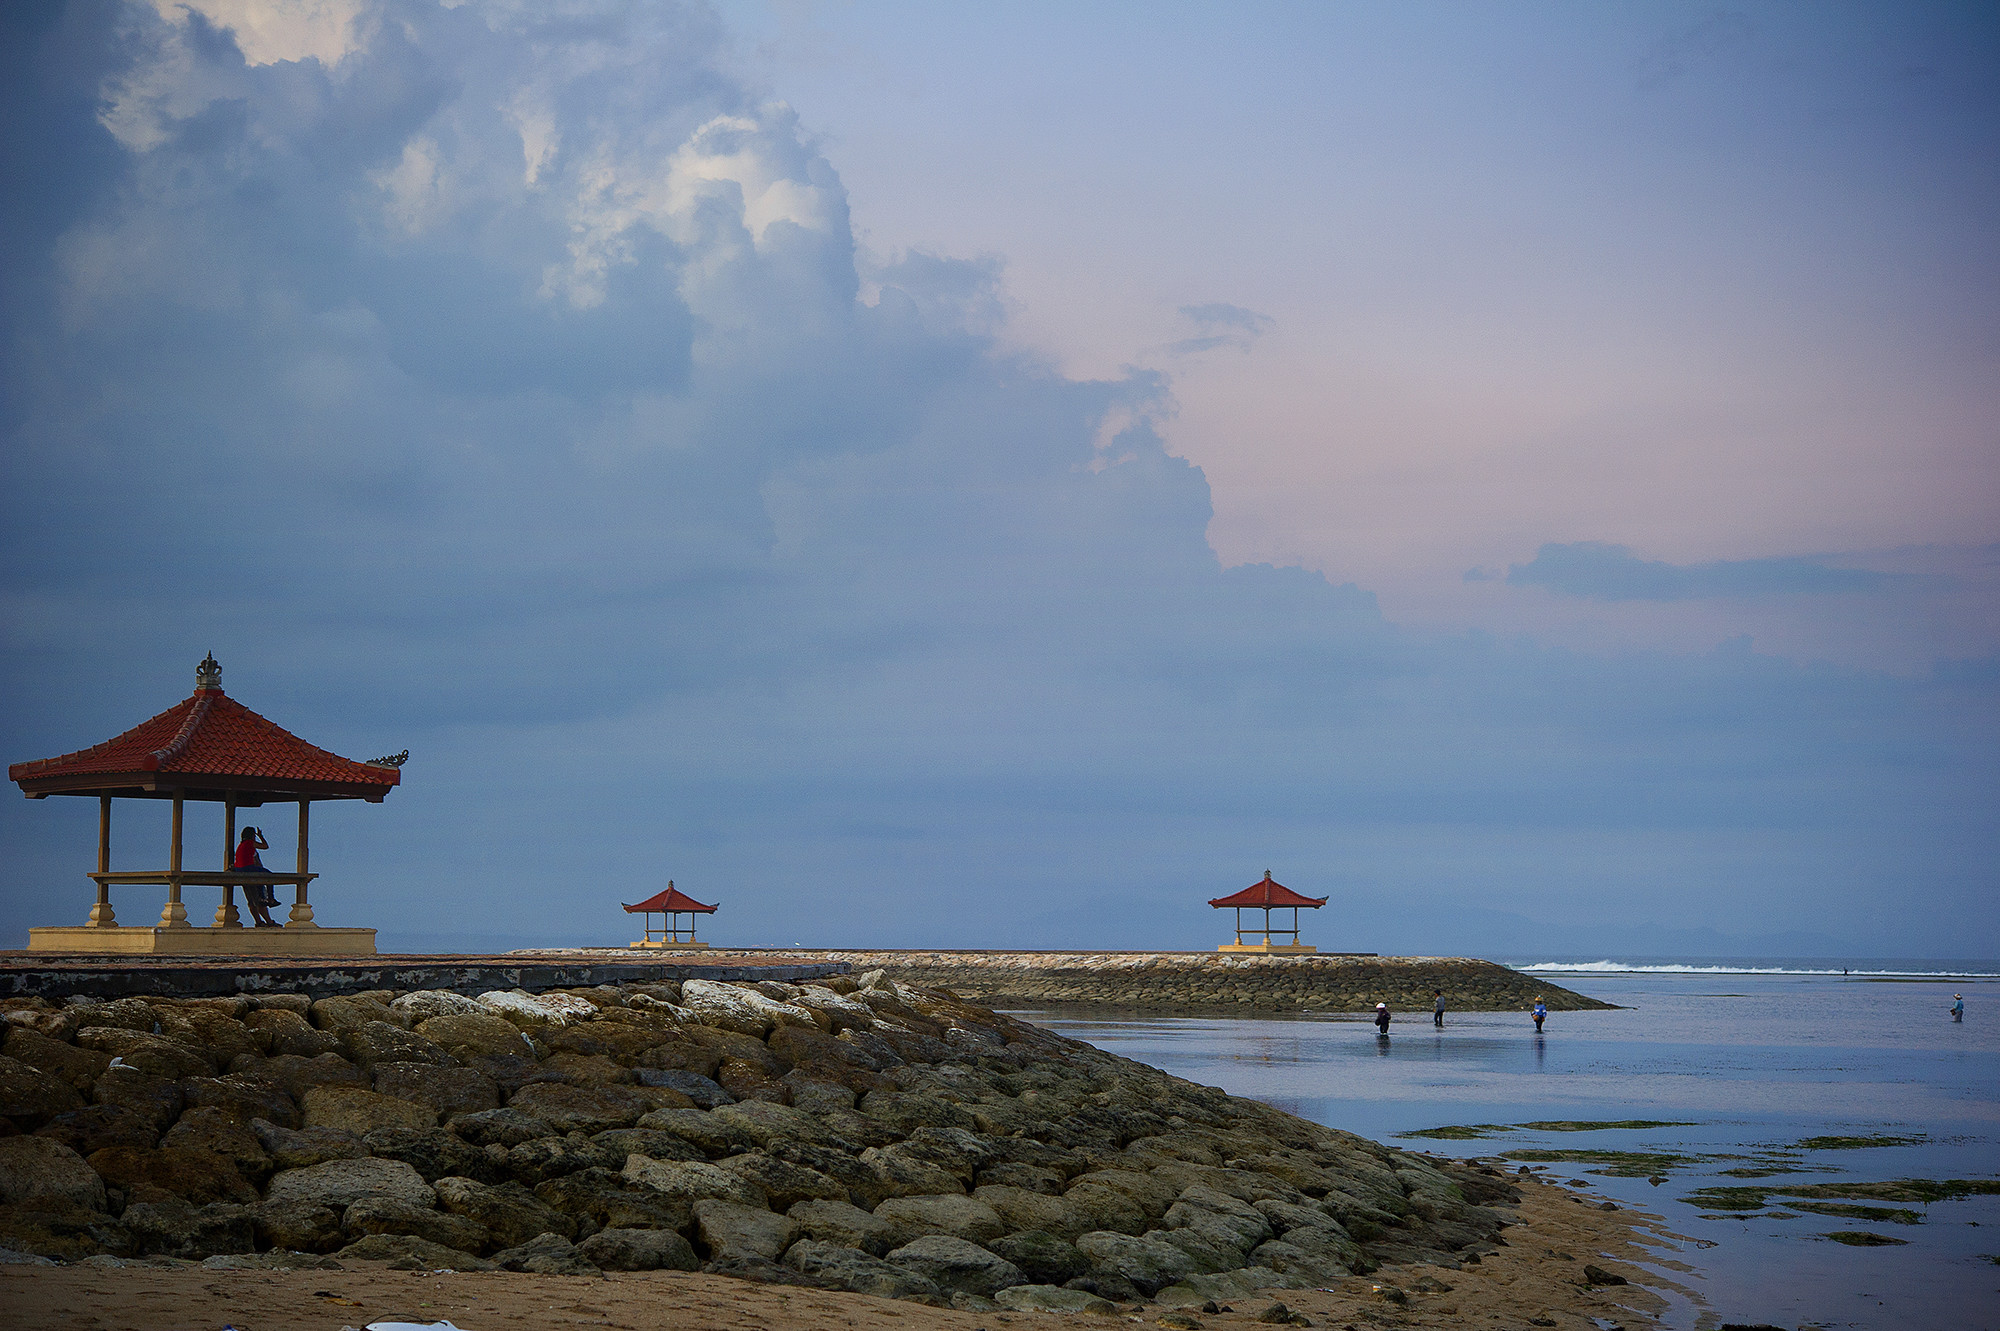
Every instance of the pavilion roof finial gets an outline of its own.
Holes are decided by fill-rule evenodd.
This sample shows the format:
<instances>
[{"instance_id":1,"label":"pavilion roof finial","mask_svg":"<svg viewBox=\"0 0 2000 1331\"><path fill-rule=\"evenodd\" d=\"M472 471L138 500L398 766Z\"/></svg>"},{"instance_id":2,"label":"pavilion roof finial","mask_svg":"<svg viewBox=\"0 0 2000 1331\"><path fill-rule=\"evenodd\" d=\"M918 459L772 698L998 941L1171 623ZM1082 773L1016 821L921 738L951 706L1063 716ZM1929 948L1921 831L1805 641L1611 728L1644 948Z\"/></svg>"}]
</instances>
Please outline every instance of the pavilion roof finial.
<instances>
[{"instance_id":1,"label":"pavilion roof finial","mask_svg":"<svg viewBox=\"0 0 2000 1331\"><path fill-rule=\"evenodd\" d=\"M196 686L198 690L221 690L221 672L219 664L210 651L198 665L196 675Z\"/></svg>"}]
</instances>

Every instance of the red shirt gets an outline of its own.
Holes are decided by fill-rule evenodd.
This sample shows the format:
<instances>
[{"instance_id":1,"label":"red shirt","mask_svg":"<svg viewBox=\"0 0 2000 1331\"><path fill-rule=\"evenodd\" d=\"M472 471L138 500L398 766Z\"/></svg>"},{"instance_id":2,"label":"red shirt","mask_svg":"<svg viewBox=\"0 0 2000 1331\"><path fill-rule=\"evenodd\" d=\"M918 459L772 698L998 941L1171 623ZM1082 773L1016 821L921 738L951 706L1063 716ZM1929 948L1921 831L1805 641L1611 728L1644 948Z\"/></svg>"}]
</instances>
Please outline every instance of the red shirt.
<instances>
[{"instance_id":1,"label":"red shirt","mask_svg":"<svg viewBox=\"0 0 2000 1331\"><path fill-rule=\"evenodd\" d=\"M255 842L247 839L239 842L236 848L233 867L239 870L257 870L262 871L264 867L261 862Z\"/></svg>"}]
</instances>

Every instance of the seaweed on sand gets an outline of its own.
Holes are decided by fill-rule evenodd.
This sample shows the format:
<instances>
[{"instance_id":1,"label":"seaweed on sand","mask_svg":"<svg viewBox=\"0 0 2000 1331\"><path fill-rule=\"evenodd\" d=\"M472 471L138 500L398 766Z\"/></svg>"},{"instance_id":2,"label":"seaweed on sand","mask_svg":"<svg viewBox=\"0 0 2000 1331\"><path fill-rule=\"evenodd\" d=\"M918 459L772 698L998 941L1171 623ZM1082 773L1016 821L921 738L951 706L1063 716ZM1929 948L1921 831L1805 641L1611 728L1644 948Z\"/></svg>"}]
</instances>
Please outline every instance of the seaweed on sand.
<instances>
[{"instance_id":1,"label":"seaweed on sand","mask_svg":"<svg viewBox=\"0 0 2000 1331\"><path fill-rule=\"evenodd\" d=\"M1795 1210L1858 1220L1913 1225L1921 1223L1923 1218L1920 1213L1909 1209L1865 1205L1841 1202L1789 1201L1785 1203Z\"/></svg>"},{"instance_id":2,"label":"seaweed on sand","mask_svg":"<svg viewBox=\"0 0 2000 1331\"><path fill-rule=\"evenodd\" d=\"M1820 1236L1849 1246L1898 1246L1908 1244L1906 1240L1864 1231L1835 1231Z\"/></svg>"},{"instance_id":3,"label":"seaweed on sand","mask_svg":"<svg viewBox=\"0 0 2000 1331\"><path fill-rule=\"evenodd\" d=\"M1602 1165L1606 1167L1588 1172L1617 1177L1648 1177L1690 1163L1690 1157L1669 1152L1637 1152L1579 1149L1551 1149L1525 1148L1501 1153L1504 1159L1526 1162L1562 1162Z\"/></svg>"},{"instance_id":4,"label":"seaweed on sand","mask_svg":"<svg viewBox=\"0 0 2000 1331\"><path fill-rule=\"evenodd\" d=\"M1482 1139L1498 1133L1503 1133L1511 1130L1510 1125L1483 1124L1479 1125L1450 1125L1429 1129L1409 1131L1395 1134L1398 1138L1418 1138L1448 1140L1463 1140Z\"/></svg>"},{"instance_id":5,"label":"seaweed on sand","mask_svg":"<svg viewBox=\"0 0 2000 1331\"><path fill-rule=\"evenodd\" d=\"M1787 1198L1786 1204L1802 1209L1818 1209L1790 1199L1816 1199L1903 1202L1925 1204L1977 1195L2000 1194L2000 1180L1937 1180L1907 1179L1882 1182L1849 1182L1799 1185L1786 1187L1721 1186L1696 1189L1683 1200L1710 1211L1750 1211L1762 1209L1771 1196ZM1829 1213L1852 1214L1849 1210Z\"/></svg>"},{"instance_id":6,"label":"seaweed on sand","mask_svg":"<svg viewBox=\"0 0 2000 1331\"><path fill-rule=\"evenodd\" d=\"M1899 1146L1920 1144L1927 1140L1926 1134L1902 1135L1875 1134L1855 1136L1819 1136L1803 1139L1797 1143L1797 1149L1814 1150L1844 1150Z\"/></svg>"}]
</instances>

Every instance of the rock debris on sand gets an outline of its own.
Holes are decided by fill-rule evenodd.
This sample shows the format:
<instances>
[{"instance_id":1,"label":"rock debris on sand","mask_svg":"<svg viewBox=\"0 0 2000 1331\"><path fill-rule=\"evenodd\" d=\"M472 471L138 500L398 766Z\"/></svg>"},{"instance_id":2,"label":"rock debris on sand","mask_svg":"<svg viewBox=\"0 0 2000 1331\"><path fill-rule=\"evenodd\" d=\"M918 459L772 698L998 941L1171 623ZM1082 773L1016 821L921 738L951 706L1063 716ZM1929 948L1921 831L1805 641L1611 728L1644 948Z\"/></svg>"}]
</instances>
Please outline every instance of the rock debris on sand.
<instances>
[{"instance_id":1,"label":"rock debris on sand","mask_svg":"<svg viewBox=\"0 0 2000 1331\"><path fill-rule=\"evenodd\" d=\"M203 1262L224 1271L381 1262L409 1270L507 1271L478 1279L596 1277L602 1272L704 1272L791 1291L843 1291L963 1310L1042 1309L1086 1316L1143 1299L1176 1308L1251 1298L1260 1290L1309 1291L1399 1269L1456 1269L1504 1254L1521 1191L1487 1166L1419 1157L1197 1085L943 994L873 975L818 984L686 982L532 994L368 993L304 1002L300 995L93 1002L0 1001L0 1249L87 1267L5 1266L7 1299L64 1271Z\"/></svg>"}]
</instances>

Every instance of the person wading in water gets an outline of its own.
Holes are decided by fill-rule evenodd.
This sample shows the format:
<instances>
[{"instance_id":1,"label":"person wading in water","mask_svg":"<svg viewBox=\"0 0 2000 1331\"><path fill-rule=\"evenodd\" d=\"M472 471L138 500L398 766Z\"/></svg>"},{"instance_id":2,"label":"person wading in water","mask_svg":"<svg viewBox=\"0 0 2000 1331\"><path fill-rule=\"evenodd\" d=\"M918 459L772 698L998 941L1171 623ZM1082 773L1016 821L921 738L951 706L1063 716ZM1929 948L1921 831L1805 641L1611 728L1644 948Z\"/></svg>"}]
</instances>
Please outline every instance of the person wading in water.
<instances>
[{"instance_id":1,"label":"person wading in water","mask_svg":"<svg viewBox=\"0 0 2000 1331\"><path fill-rule=\"evenodd\" d=\"M1544 1022L1547 1016L1547 1011L1544 999L1538 995L1533 1006L1532 1016L1537 1034L1541 1034Z\"/></svg>"},{"instance_id":2,"label":"person wading in water","mask_svg":"<svg viewBox=\"0 0 2000 1331\"><path fill-rule=\"evenodd\" d=\"M1388 1035L1391 1018L1391 1014L1385 1003L1377 1003L1374 1021L1380 1035L1384 1037Z\"/></svg>"}]
</instances>

